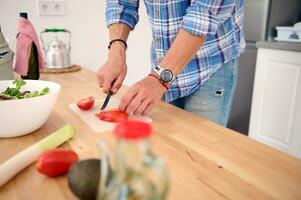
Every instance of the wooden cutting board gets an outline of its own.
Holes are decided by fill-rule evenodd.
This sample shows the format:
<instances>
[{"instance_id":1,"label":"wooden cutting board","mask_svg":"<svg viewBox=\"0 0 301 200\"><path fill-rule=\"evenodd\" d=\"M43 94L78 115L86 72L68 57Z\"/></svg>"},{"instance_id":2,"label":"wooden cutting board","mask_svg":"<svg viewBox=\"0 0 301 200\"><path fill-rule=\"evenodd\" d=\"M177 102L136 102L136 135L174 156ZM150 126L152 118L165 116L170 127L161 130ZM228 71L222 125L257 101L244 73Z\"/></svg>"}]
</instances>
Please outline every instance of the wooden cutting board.
<instances>
[{"instance_id":1,"label":"wooden cutting board","mask_svg":"<svg viewBox=\"0 0 301 200\"><path fill-rule=\"evenodd\" d=\"M44 69L41 73L48 74L58 74L63 73L76 72L81 70L81 66L77 65L71 65L71 66L64 68L48 68Z\"/></svg>"},{"instance_id":2,"label":"wooden cutting board","mask_svg":"<svg viewBox=\"0 0 301 200\"><path fill-rule=\"evenodd\" d=\"M96 117L95 114L100 112L100 107L102 106L104 99L102 100L96 101L94 107L88 111L84 111L78 108L75 102L69 105L69 108L73 111L78 115L79 115L81 119L91 127L93 131L98 132L104 132L113 130L116 124L117 123L112 123L103 121ZM153 121L149 117L143 116L130 115L128 120L138 120L150 123ZM118 106L120 102L121 101L113 97L111 97L109 104L108 104L106 109L114 108L118 108Z\"/></svg>"}]
</instances>

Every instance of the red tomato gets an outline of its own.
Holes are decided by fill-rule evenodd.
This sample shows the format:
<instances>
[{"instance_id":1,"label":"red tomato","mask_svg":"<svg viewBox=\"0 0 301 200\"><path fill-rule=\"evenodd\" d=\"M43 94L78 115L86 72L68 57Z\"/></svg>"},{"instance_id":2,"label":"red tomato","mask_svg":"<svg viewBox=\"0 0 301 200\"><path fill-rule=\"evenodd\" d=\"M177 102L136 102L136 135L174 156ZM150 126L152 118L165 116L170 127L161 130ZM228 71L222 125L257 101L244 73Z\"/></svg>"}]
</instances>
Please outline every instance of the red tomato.
<instances>
[{"instance_id":1,"label":"red tomato","mask_svg":"<svg viewBox=\"0 0 301 200\"><path fill-rule=\"evenodd\" d=\"M78 161L78 157L76 153L74 151L66 149L62 149L58 148L59 149L52 149L44 152L39 156L36 167L39 172L43 174L51 177L55 177L63 174L67 172L71 166L73 164Z\"/></svg>"},{"instance_id":2,"label":"red tomato","mask_svg":"<svg viewBox=\"0 0 301 200\"><path fill-rule=\"evenodd\" d=\"M92 108L94 104L95 99L93 99L95 98L91 96L86 98L80 100L80 101L77 102L77 106L81 109L84 110L88 110Z\"/></svg>"},{"instance_id":3,"label":"red tomato","mask_svg":"<svg viewBox=\"0 0 301 200\"><path fill-rule=\"evenodd\" d=\"M113 109L111 110L106 110L101 112L97 114L95 114L99 119L104 121L111 122L116 122L127 121L128 119L128 114L125 112L121 111L117 109Z\"/></svg>"}]
</instances>

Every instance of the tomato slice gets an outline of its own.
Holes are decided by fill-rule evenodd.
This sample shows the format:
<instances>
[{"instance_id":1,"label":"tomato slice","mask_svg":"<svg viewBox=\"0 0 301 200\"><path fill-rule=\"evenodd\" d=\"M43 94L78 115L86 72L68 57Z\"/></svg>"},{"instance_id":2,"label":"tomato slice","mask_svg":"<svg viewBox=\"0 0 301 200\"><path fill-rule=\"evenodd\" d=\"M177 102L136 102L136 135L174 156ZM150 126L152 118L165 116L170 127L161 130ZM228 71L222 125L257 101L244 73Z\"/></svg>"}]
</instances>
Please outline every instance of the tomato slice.
<instances>
[{"instance_id":1,"label":"tomato slice","mask_svg":"<svg viewBox=\"0 0 301 200\"><path fill-rule=\"evenodd\" d=\"M73 164L78 161L78 155L72 150L71 150L59 148L57 149L53 149L43 152L39 157L37 161L36 167L39 172L43 174L51 177L55 177L66 173L72 165Z\"/></svg>"},{"instance_id":2,"label":"tomato slice","mask_svg":"<svg viewBox=\"0 0 301 200\"><path fill-rule=\"evenodd\" d=\"M92 108L94 104L94 100L95 101L94 97L90 96L90 97L85 98L78 101L77 104L78 107L83 110L88 110Z\"/></svg>"},{"instance_id":3,"label":"tomato slice","mask_svg":"<svg viewBox=\"0 0 301 200\"><path fill-rule=\"evenodd\" d=\"M95 114L95 116L96 116L101 120L108 122L113 122L117 123L115 122L127 121L128 119L128 114L125 112L121 111L117 109L111 109L109 110L102 111L99 113Z\"/></svg>"}]
</instances>

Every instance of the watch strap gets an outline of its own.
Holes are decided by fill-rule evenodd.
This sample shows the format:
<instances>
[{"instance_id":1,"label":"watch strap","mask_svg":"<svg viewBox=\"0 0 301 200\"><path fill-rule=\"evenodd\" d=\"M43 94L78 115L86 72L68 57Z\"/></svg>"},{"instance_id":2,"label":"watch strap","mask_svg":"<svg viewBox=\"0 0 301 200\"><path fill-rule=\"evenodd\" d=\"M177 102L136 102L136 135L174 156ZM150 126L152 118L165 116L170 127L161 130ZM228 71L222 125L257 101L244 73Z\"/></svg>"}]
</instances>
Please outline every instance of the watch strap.
<instances>
[{"instance_id":1,"label":"watch strap","mask_svg":"<svg viewBox=\"0 0 301 200\"><path fill-rule=\"evenodd\" d=\"M160 77L160 75L164 69L159 63L156 67L155 65L155 71Z\"/></svg>"}]
</instances>

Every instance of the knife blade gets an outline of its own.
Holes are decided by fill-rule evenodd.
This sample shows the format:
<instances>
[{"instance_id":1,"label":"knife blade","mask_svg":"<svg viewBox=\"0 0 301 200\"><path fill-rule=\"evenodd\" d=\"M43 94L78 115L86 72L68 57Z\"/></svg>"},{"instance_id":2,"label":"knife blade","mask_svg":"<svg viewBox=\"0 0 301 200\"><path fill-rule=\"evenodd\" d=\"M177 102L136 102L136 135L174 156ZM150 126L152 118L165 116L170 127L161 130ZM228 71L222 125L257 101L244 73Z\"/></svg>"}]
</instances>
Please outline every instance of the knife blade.
<instances>
[{"instance_id":1,"label":"knife blade","mask_svg":"<svg viewBox=\"0 0 301 200\"><path fill-rule=\"evenodd\" d=\"M101 109L101 111L105 109L109 102L110 98L112 94L110 92L106 97L104 102L103 105L102 104L100 111Z\"/></svg>"}]
</instances>

